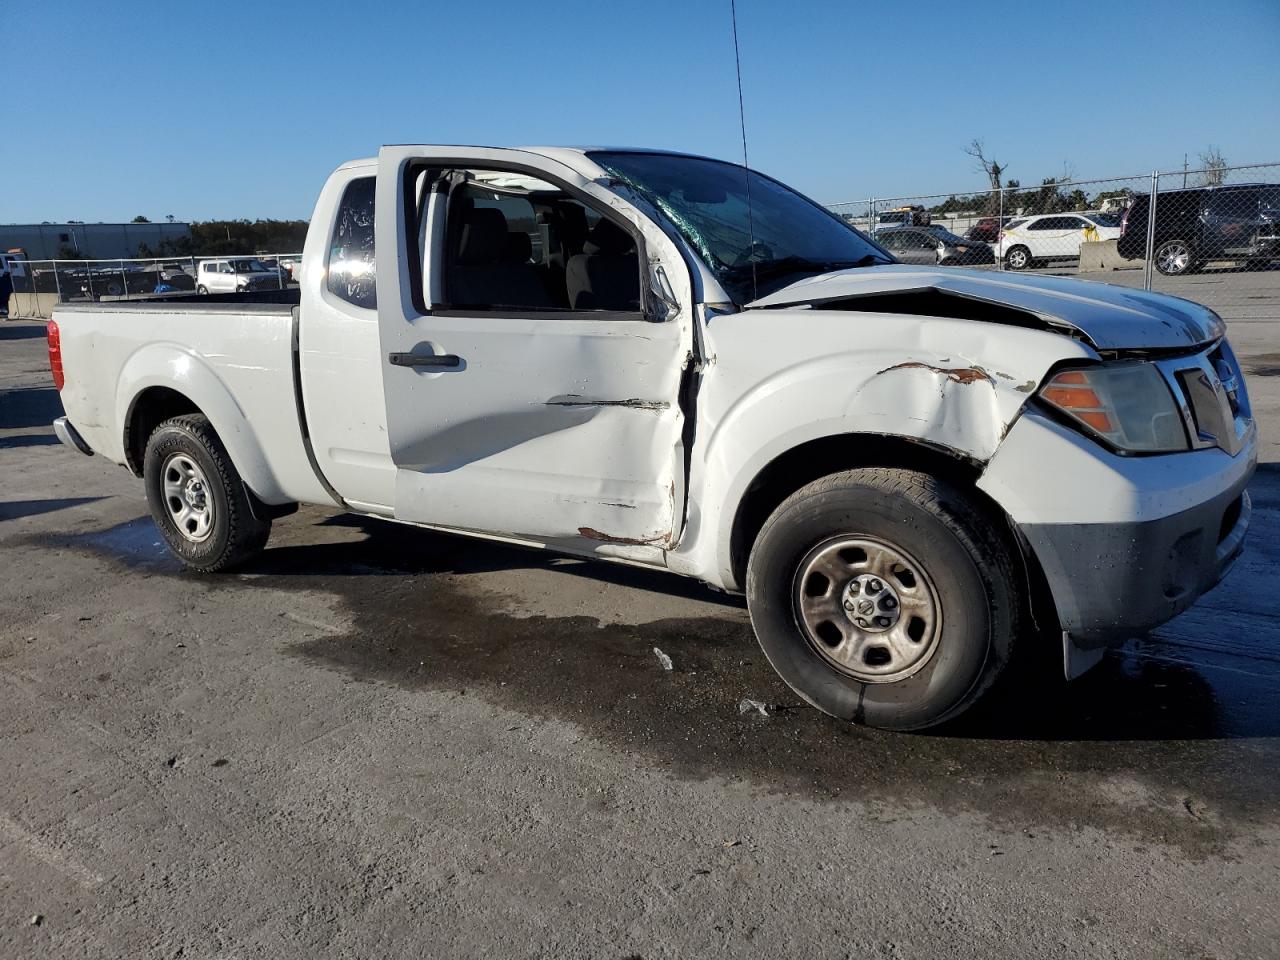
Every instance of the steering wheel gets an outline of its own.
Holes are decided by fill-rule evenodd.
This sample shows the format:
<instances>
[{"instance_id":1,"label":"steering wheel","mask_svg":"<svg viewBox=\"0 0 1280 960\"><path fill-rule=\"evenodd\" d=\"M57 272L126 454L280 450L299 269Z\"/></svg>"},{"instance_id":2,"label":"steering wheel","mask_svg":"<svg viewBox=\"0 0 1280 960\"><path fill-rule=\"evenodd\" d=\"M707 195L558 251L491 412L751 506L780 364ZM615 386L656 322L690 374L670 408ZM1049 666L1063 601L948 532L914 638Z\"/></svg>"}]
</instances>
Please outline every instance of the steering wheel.
<instances>
[{"instance_id":1,"label":"steering wheel","mask_svg":"<svg viewBox=\"0 0 1280 960\"><path fill-rule=\"evenodd\" d=\"M754 261L759 262L771 260L775 257L771 248L761 241L757 240L748 247L743 249L732 262L731 266L745 266Z\"/></svg>"}]
</instances>

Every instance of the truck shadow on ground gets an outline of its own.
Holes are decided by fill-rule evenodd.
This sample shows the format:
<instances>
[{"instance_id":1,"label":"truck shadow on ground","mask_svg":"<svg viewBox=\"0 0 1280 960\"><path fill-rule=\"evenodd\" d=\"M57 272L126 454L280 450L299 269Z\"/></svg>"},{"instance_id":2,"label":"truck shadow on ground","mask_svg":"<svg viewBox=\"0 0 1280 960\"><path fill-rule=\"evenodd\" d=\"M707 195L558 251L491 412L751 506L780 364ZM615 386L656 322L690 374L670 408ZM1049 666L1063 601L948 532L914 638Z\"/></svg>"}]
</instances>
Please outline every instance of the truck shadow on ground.
<instances>
[{"instance_id":1,"label":"truck shadow on ground","mask_svg":"<svg viewBox=\"0 0 1280 960\"><path fill-rule=\"evenodd\" d=\"M742 601L660 572L560 559L546 554L351 517L321 517L306 511L278 523L274 546L238 576L206 577L180 572L147 517L102 532L63 537L60 545L90 549L161 575L196 579L212 590L321 591L339 596L353 623L348 631L314 637L284 651L309 664L341 671L356 680L434 692L475 695L538 720L569 721L604 743L682 779L718 778L818 799L856 799L879 805L880 816L897 816L920 804L1025 822L1088 825L1180 845L1193 856L1220 852L1239 821L1275 821L1280 815L1277 678L1165 654L1159 649L1126 648L1071 685L1040 676L987 709L939 732L894 735L833 720L804 704L779 681L756 644ZM708 601L707 615L630 624L603 624L591 617L521 616L473 574L537 568L594 580L605 590L623 588ZM769 716L739 712L743 697L768 703ZM675 669L664 671L653 648L670 656Z\"/></svg>"},{"instance_id":2,"label":"truck shadow on ground","mask_svg":"<svg viewBox=\"0 0 1280 960\"><path fill-rule=\"evenodd\" d=\"M44 323L34 324L23 323L15 324L0 322L0 341L8 341L32 339L44 339L47 335L47 328Z\"/></svg>"},{"instance_id":3,"label":"truck shadow on ground","mask_svg":"<svg viewBox=\"0 0 1280 960\"><path fill-rule=\"evenodd\" d=\"M20 429L41 426L48 427L52 421L64 413L58 392L53 386L12 389L0 393L0 429Z\"/></svg>"}]
</instances>

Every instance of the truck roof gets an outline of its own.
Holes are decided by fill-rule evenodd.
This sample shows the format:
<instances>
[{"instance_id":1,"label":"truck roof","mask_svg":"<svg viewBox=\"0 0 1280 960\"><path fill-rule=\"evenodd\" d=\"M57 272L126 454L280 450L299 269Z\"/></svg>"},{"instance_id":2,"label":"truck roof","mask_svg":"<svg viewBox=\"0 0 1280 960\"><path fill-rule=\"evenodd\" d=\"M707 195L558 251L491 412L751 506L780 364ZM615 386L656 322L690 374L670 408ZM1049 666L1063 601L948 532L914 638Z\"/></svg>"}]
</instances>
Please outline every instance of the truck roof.
<instances>
[{"instance_id":1,"label":"truck roof","mask_svg":"<svg viewBox=\"0 0 1280 960\"><path fill-rule=\"evenodd\" d=\"M420 144L421 146L442 147L456 147L460 150L475 150L506 149L533 154L562 163L590 180L600 176L605 172L587 155L594 152L631 153L648 153L725 162L714 158L660 148L604 146L534 146L500 147L485 145ZM338 169L357 169L376 164L376 156L349 161Z\"/></svg>"}]
</instances>

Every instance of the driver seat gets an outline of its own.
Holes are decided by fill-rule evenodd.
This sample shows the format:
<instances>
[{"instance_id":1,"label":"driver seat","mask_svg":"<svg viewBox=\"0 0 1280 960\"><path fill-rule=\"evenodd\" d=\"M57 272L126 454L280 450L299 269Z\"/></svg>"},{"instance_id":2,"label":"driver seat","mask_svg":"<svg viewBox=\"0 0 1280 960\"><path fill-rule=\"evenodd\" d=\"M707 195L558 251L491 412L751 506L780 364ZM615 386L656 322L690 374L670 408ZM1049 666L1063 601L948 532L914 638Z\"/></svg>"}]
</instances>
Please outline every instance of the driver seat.
<instances>
[{"instance_id":1,"label":"driver seat","mask_svg":"<svg viewBox=\"0 0 1280 960\"><path fill-rule=\"evenodd\" d=\"M570 257L566 267L566 287L570 308L575 309L634 311L640 310L639 264L634 240L629 233L607 219L601 219L589 232L581 254Z\"/></svg>"}]
</instances>

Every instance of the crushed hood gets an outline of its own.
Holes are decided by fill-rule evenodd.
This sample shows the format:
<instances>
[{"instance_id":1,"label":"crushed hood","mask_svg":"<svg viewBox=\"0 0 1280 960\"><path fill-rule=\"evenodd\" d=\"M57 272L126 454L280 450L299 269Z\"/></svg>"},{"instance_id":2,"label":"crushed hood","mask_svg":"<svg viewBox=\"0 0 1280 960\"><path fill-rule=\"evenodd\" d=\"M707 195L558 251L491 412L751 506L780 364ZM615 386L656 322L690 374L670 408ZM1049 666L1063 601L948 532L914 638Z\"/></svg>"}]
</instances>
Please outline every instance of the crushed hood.
<instances>
[{"instance_id":1,"label":"crushed hood","mask_svg":"<svg viewBox=\"0 0 1280 960\"><path fill-rule=\"evenodd\" d=\"M945 315L964 319L966 302L1003 307L1008 317L1023 313L1028 320L1080 336L1098 349L1171 349L1200 346L1220 338L1226 330L1222 321L1212 310L1191 301L1105 283L1067 278L951 268L917 267L897 264L846 270L805 278L746 305L749 309L805 305L840 310L848 300L847 310L878 310L877 304L902 294L904 305L889 312L910 313L911 294L931 294L957 298L954 312L948 308ZM990 319L990 312L976 311L975 319ZM873 298L860 308L858 298ZM932 308L921 313L940 315Z\"/></svg>"}]
</instances>

